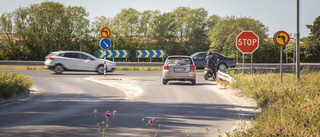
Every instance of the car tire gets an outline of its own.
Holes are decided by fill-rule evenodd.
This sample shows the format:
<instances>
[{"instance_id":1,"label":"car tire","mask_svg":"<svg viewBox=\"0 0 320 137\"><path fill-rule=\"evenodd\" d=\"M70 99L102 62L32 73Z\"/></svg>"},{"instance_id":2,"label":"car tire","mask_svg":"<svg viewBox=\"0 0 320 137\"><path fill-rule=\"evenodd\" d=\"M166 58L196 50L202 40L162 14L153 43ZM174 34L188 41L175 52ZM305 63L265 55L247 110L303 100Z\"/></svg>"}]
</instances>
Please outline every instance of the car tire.
<instances>
[{"instance_id":1,"label":"car tire","mask_svg":"<svg viewBox=\"0 0 320 137\"><path fill-rule=\"evenodd\" d=\"M164 79L163 80L163 85L166 85L168 82L168 80Z\"/></svg>"},{"instance_id":2,"label":"car tire","mask_svg":"<svg viewBox=\"0 0 320 137\"><path fill-rule=\"evenodd\" d=\"M97 67L97 72L98 74L103 75L104 73L104 66L101 65Z\"/></svg>"},{"instance_id":3,"label":"car tire","mask_svg":"<svg viewBox=\"0 0 320 137\"><path fill-rule=\"evenodd\" d=\"M63 74L61 73L65 70L64 69L62 65L56 65L54 69L54 72L57 74Z\"/></svg>"},{"instance_id":4,"label":"car tire","mask_svg":"<svg viewBox=\"0 0 320 137\"><path fill-rule=\"evenodd\" d=\"M193 79L192 81L191 79L192 85L196 85L196 79Z\"/></svg>"},{"instance_id":5,"label":"car tire","mask_svg":"<svg viewBox=\"0 0 320 137\"><path fill-rule=\"evenodd\" d=\"M218 70L223 70L227 69L227 68L226 64L222 63L218 65Z\"/></svg>"},{"instance_id":6,"label":"car tire","mask_svg":"<svg viewBox=\"0 0 320 137\"><path fill-rule=\"evenodd\" d=\"M207 72L205 75L205 80L208 80L209 76L209 74Z\"/></svg>"}]
</instances>

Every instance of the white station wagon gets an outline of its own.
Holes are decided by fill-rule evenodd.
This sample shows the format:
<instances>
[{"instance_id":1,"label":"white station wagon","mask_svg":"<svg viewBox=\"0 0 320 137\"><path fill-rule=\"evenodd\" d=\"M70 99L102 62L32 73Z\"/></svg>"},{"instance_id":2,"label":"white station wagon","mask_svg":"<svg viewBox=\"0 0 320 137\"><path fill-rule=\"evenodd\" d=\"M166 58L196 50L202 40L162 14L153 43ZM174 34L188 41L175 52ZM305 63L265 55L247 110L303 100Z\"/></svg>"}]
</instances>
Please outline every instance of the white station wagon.
<instances>
[{"instance_id":1,"label":"white station wagon","mask_svg":"<svg viewBox=\"0 0 320 137\"><path fill-rule=\"evenodd\" d=\"M52 52L47 56L45 58L44 66L46 69L53 70L56 74L60 74L64 71L81 71L96 72L99 74L104 74L104 60L102 59L97 58L90 54L84 52L76 51L55 51L57 52ZM115 70L116 65L117 64L113 62L108 60L106 62L106 70L107 72L111 72Z\"/></svg>"}]
</instances>

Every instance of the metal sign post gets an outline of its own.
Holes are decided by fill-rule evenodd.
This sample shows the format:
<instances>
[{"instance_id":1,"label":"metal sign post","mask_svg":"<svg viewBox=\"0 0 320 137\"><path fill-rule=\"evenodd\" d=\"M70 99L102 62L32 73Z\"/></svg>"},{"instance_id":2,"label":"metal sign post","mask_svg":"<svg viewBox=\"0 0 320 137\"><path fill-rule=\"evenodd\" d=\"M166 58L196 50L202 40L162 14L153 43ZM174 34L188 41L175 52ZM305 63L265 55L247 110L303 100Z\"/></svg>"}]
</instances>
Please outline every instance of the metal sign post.
<instances>
[{"instance_id":1,"label":"metal sign post","mask_svg":"<svg viewBox=\"0 0 320 137\"><path fill-rule=\"evenodd\" d=\"M252 56L253 54L251 52L251 74L253 74L253 57Z\"/></svg>"},{"instance_id":2,"label":"metal sign post","mask_svg":"<svg viewBox=\"0 0 320 137\"><path fill-rule=\"evenodd\" d=\"M104 56L104 78L106 75L106 70L107 72L106 67L106 56ZM104 50L105 55L106 54L106 50Z\"/></svg>"},{"instance_id":3,"label":"metal sign post","mask_svg":"<svg viewBox=\"0 0 320 137\"><path fill-rule=\"evenodd\" d=\"M283 47L281 45L280 54L280 83L282 83L282 53Z\"/></svg>"},{"instance_id":4,"label":"metal sign post","mask_svg":"<svg viewBox=\"0 0 320 137\"><path fill-rule=\"evenodd\" d=\"M243 52L243 58L242 69L243 67L242 71L244 74L244 58L245 60L244 56L245 54Z\"/></svg>"}]
</instances>

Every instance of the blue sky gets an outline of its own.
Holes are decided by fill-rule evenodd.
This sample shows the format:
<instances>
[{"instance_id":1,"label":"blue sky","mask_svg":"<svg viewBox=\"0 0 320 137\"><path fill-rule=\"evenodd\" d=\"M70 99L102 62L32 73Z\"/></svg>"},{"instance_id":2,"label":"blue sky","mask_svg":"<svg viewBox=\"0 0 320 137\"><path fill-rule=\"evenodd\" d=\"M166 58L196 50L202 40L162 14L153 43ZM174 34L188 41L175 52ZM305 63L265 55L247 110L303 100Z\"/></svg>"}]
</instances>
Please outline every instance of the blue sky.
<instances>
[{"instance_id":1,"label":"blue sky","mask_svg":"<svg viewBox=\"0 0 320 137\"><path fill-rule=\"evenodd\" d=\"M250 17L261 21L266 26L269 28L269 37L272 37L277 31L282 30L287 31L289 34L296 33L297 29L296 22L296 0L50 0L53 1L59 2L67 6L83 6L89 13L89 20L93 22L95 17L100 16L113 17L123 9L126 8L133 8L139 11L150 10L160 10L161 13L173 11L176 7L183 6L194 8L205 8L210 15L216 14L222 17L228 16L245 17ZM305 26L308 24L312 24L316 17L320 16L320 0L300 0L300 31L301 37L309 36L310 30ZM20 7L26 7L34 3L40 3L48 0L1 0L0 10L0 14L13 11Z\"/></svg>"}]
</instances>

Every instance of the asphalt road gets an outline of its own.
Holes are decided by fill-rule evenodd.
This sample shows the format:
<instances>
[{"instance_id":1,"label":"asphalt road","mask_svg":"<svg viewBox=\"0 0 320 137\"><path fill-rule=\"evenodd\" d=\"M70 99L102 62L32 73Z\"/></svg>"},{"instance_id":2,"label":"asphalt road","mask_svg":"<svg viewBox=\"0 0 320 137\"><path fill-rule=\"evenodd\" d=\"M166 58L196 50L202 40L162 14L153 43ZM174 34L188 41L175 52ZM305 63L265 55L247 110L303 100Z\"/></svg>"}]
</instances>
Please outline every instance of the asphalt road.
<instances>
[{"instance_id":1,"label":"asphalt road","mask_svg":"<svg viewBox=\"0 0 320 137\"><path fill-rule=\"evenodd\" d=\"M197 85L192 85L188 82L171 82L167 85L162 85L161 72L157 71L144 72L140 71L118 71L108 74L106 78L95 73L70 72L66 72L61 75L56 75L49 71L28 71L13 71L17 73L29 75L34 81L30 95L17 101L0 104L0 136L10 137L23 136L86 136L98 136L98 130L93 112L95 109L98 110L97 118L99 123L105 119L104 115L106 110L112 111L116 109L117 113L109 128L106 130L108 136L128 136L132 137L151 136L146 126L140 119L144 118L148 120L154 117L156 120L152 128L153 135L159 129L157 124L163 124L158 136L170 136L168 137L186 136L186 129L191 136L197 137L206 135L205 128L209 129L208 136L215 136L219 135L218 128L223 135L225 131L229 131L235 126L236 118L239 114L238 110L246 106L234 102L223 95L223 91L215 81L205 81L201 73L197 73Z\"/></svg>"}]
</instances>

